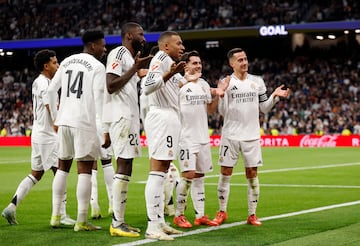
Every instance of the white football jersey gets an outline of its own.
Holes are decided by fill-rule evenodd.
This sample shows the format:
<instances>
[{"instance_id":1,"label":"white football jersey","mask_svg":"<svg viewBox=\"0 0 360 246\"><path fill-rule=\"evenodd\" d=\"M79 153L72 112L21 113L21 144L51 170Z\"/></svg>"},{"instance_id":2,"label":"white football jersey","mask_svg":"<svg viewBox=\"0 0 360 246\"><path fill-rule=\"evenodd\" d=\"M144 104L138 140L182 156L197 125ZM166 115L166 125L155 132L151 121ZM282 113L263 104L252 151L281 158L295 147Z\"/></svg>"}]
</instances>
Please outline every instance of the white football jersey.
<instances>
[{"instance_id":1,"label":"white football jersey","mask_svg":"<svg viewBox=\"0 0 360 246\"><path fill-rule=\"evenodd\" d=\"M110 94L105 90L105 94L103 114L103 121L108 123L115 122L119 120L123 117L129 120L139 120L139 112L138 97L137 84L140 80L136 72L127 83L118 91ZM127 71L131 69L135 62L133 56L127 48L123 46L119 46L111 51L108 56L107 61L106 69L106 73L111 73L120 76L124 75Z\"/></svg>"},{"instance_id":2,"label":"white football jersey","mask_svg":"<svg viewBox=\"0 0 360 246\"><path fill-rule=\"evenodd\" d=\"M104 92L106 89L106 80L104 80L102 85L98 87L94 90L94 95L96 114L96 118L97 130L101 132L101 134L108 131L109 126L107 124L103 124L102 119L103 114L103 110L104 106L103 107L104 97Z\"/></svg>"},{"instance_id":3,"label":"white football jersey","mask_svg":"<svg viewBox=\"0 0 360 246\"><path fill-rule=\"evenodd\" d=\"M224 117L224 122L222 130L222 136L235 140L242 141L254 140L260 138L259 111L259 96L266 94L266 89L264 81L261 77L248 74L245 80L240 80L232 73L229 85L225 93L224 98L219 100L219 111Z\"/></svg>"},{"instance_id":4,"label":"white football jersey","mask_svg":"<svg viewBox=\"0 0 360 246\"><path fill-rule=\"evenodd\" d=\"M181 123L181 127L180 142L185 142L189 143L202 144L209 143L208 119L207 114L207 104L211 103L212 99L210 91L210 87L208 83L200 77L196 83L192 82L188 82L182 88L181 86L179 97L180 101Z\"/></svg>"},{"instance_id":5,"label":"white football jersey","mask_svg":"<svg viewBox=\"0 0 360 246\"><path fill-rule=\"evenodd\" d=\"M105 66L93 56L86 53L80 53L68 57L61 62L58 70L57 71L48 88L49 100L57 95L57 91L61 88L61 92L59 110L56 119L55 124L59 126L63 125L88 130L92 130L96 133L96 112L94 91L103 89L106 78L105 77Z\"/></svg>"},{"instance_id":6,"label":"white football jersey","mask_svg":"<svg viewBox=\"0 0 360 246\"><path fill-rule=\"evenodd\" d=\"M181 75L177 74L171 77L168 81L164 82L163 79L163 75L170 71L171 67L174 62L170 56L163 51L159 51L152 59L150 63L149 70L146 76L145 81L144 88L143 88L145 95L148 95L148 101L151 111L151 106L154 106L168 108L172 108L179 112L179 100L178 96L179 90L179 83L182 77Z\"/></svg>"},{"instance_id":7,"label":"white football jersey","mask_svg":"<svg viewBox=\"0 0 360 246\"><path fill-rule=\"evenodd\" d=\"M53 123L49 113L46 108L43 99L45 93L50 83L50 79L49 79L42 74L40 74L34 81L32 85L32 92L33 114L33 125L31 137L31 140L33 143L46 144L57 141L57 135L53 128Z\"/></svg>"}]
</instances>

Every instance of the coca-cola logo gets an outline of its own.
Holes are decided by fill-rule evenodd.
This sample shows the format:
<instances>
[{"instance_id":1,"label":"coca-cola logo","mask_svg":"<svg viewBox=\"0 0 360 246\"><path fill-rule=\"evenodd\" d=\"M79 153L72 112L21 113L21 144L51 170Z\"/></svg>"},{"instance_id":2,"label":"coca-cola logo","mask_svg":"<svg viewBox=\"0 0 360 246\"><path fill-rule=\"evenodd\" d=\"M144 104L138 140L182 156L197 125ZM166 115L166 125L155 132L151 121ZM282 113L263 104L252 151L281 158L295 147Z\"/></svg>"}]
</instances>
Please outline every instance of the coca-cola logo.
<instances>
[{"instance_id":1,"label":"coca-cola logo","mask_svg":"<svg viewBox=\"0 0 360 246\"><path fill-rule=\"evenodd\" d=\"M308 135L304 135L306 136L303 136L300 142L300 147L336 147L336 144L337 136L331 135L325 135L320 137L316 136Z\"/></svg>"}]
</instances>

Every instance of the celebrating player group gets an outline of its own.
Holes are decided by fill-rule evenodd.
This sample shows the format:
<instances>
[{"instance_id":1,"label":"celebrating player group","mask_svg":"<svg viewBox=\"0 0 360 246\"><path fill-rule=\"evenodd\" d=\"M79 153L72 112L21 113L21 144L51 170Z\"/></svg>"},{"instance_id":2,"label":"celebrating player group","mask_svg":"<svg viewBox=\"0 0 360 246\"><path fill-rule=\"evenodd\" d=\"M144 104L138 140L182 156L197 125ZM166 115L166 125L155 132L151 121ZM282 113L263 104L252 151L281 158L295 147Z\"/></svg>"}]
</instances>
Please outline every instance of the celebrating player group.
<instances>
[{"instance_id":1,"label":"celebrating player group","mask_svg":"<svg viewBox=\"0 0 360 246\"><path fill-rule=\"evenodd\" d=\"M181 229L196 226L218 226L226 221L230 213L227 209L229 198L231 176L240 156L243 160L248 187L247 197L248 205L247 225L262 226L256 214L260 191L257 168L263 165L260 141L259 113L268 113L280 99L288 97L290 89L281 84L270 94L262 77L248 73L248 61L246 51L240 48L233 48L226 54L232 73L217 81L217 87L213 89L202 75L202 56L195 50L187 51L179 33L166 30L159 35L156 52L149 55L143 54L146 42L142 25L129 21L121 27L122 44L108 52L106 66L101 62L107 50L104 33L98 30L86 30L82 36L83 52L67 57L59 65L55 52L50 50L40 50L33 59L40 74L32 86L34 124L32 140L31 167L32 171L19 185L9 204L1 213L10 225L17 225L16 210L22 200L48 169L52 169L54 173L52 188L52 214L49 218L51 227L55 228L71 224L75 232L101 230L102 228L89 222L87 217L89 204L93 219L102 218L97 199L96 162L101 160L109 201L108 214L113 217L109 225L110 236L141 237L141 230L124 219L133 163L141 155L140 136L140 124L142 121L147 138L150 168L145 188L146 216L147 227L144 233L146 238L160 240L174 240L173 234L183 234ZM220 170L217 190L219 206L213 219L205 214L205 174L213 171L208 124L208 115L218 111L224 117L218 160ZM67 215L65 207L67 180L74 159L77 163L77 218L73 219ZM189 193L196 213L194 221L188 221L185 212ZM165 215L173 216L173 226L165 222ZM116 162L116 169L112 164L112 157ZM176 195L172 200L173 188Z\"/></svg>"}]
</instances>

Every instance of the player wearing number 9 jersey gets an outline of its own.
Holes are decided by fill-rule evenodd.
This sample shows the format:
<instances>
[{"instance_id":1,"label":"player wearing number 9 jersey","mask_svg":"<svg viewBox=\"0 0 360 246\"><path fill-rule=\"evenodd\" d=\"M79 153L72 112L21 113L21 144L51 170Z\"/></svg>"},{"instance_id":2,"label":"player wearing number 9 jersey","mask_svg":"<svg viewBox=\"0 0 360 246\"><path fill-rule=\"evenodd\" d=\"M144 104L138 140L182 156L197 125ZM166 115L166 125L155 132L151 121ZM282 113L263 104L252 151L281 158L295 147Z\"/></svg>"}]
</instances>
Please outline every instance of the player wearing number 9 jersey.
<instances>
[{"instance_id":1,"label":"player wearing number 9 jersey","mask_svg":"<svg viewBox=\"0 0 360 246\"><path fill-rule=\"evenodd\" d=\"M59 127L58 131L59 141L59 169L55 176L53 183L53 202L52 217L50 223L52 227L59 227L59 205L61 201L60 196L66 189L66 183L73 158L77 159L78 169L77 197L78 203L78 208L77 221L74 228L75 231L92 230L97 230L102 228L94 226L87 222L87 216L91 190L91 174L93 162L98 158L99 149L100 145L96 130L96 125L95 94L100 93L103 89L105 78L105 66L99 61L104 55L106 50L105 45L105 41L103 32L98 30L88 30L83 34L82 39L84 46L83 53L72 55L62 61L53 79L48 88L47 93L48 100L53 116L56 116L55 124ZM54 102L57 97L57 92L61 88L60 102L58 114L56 115Z\"/></svg>"},{"instance_id":2,"label":"player wearing number 9 jersey","mask_svg":"<svg viewBox=\"0 0 360 246\"><path fill-rule=\"evenodd\" d=\"M145 190L145 196L148 220L148 226L145 234L146 238L165 240L174 240L167 234L176 234L181 232L172 228L165 223L164 216L164 185L166 174L170 165L171 161L176 159L179 138L180 134L179 101L178 97L180 80L175 75L184 70L185 62L174 63L181 58L185 48L178 33L170 31L165 31L160 36L158 42L159 50L151 61L148 72L146 76L143 91L149 100L149 111L146 116L145 121L145 130L148 139L150 163L150 170Z\"/></svg>"}]
</instances>

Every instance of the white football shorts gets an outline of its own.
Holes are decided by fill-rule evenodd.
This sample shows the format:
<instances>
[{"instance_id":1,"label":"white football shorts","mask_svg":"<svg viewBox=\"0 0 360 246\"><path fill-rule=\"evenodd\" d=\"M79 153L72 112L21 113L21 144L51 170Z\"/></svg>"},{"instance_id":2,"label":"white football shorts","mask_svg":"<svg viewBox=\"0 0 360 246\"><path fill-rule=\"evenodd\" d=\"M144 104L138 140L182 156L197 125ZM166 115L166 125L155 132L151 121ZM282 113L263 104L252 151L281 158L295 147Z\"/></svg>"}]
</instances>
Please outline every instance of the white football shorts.
<instances>
[{"instance_id":1,"label":"white football shorts","mask_svg":"<svg viewBox=\"0 0 360 246\"><path fill-rule=\"evenodd\" d=\"M180 128L181 126L178 112L171 108L166 108L150 107L150 110L147 114L145 121L145 131L147 138L148 147L149 153L149 157L158 160L176 160L176 156L178 152L178 146L180 134Z\"/></svg>"},{"instance_id":2,"label":"white football shorts","mask_svg":"<svg viewBox=\"0 0 360 246\"><path fill-rule=\"evenodd\" d=\"M194 170L198 173L203 174L213 171L212 158L211 153L210 144L188 144L180 143L179 146L180 150L179 151L178 160L181 172L187 171Z\"/></svg>"},{"instance_id":3,"label":"white football shorts","mask_svg":"<svg viewBox=\"0 0 360 246\"><path fill-rule=\"evenodd\" d=\"M124 118L121 118L120 120L111 124L109 131L110 136L112 144L112 147L114 151L115 158L132 159L136 157L141 156L140 133L140 125L139 121L135 122Z\"/></svg>"},{"instance_id":4,"label":"white football shorts","mask_svg":"<svg viewBox=\"0 0 360 246\"><path fill-rule=\"evenodd\" d=\"M219 151L219 157L218 164L222 166L231 167L236 166L240 153L241 153L245 168L246 167L258 167L263 165L261 149L260 140L242 141L232 140L225 137L221 137L221 143Z\"/></svg>"},{"instance_id":5,"label":"white football shorts","mask_svg":"<svg viewBox=\"0 0 360 246\"><path fill-rule=\"evenodd\" d=\"M50 169L52 167L58 167L58 142L53 142L55 143L45 144L32 143L31 158L31 166L32 170L37 171L46 171Z\"/></svg>"},{"instance_id":6,"label":"white football shorts","mask_svg":"<svg viewBox=\"0 0 360 246\"><path fill-rule=\"evenodd\" d=\"M67 126L59 126L58 130L59 142L59 158L63 160L69 160L73 158L79 161L88 161L97 160L99 157L99 152L100 144L99 139L95 130L94 131L90 131Z\"/></svg>"}]
</instances>

